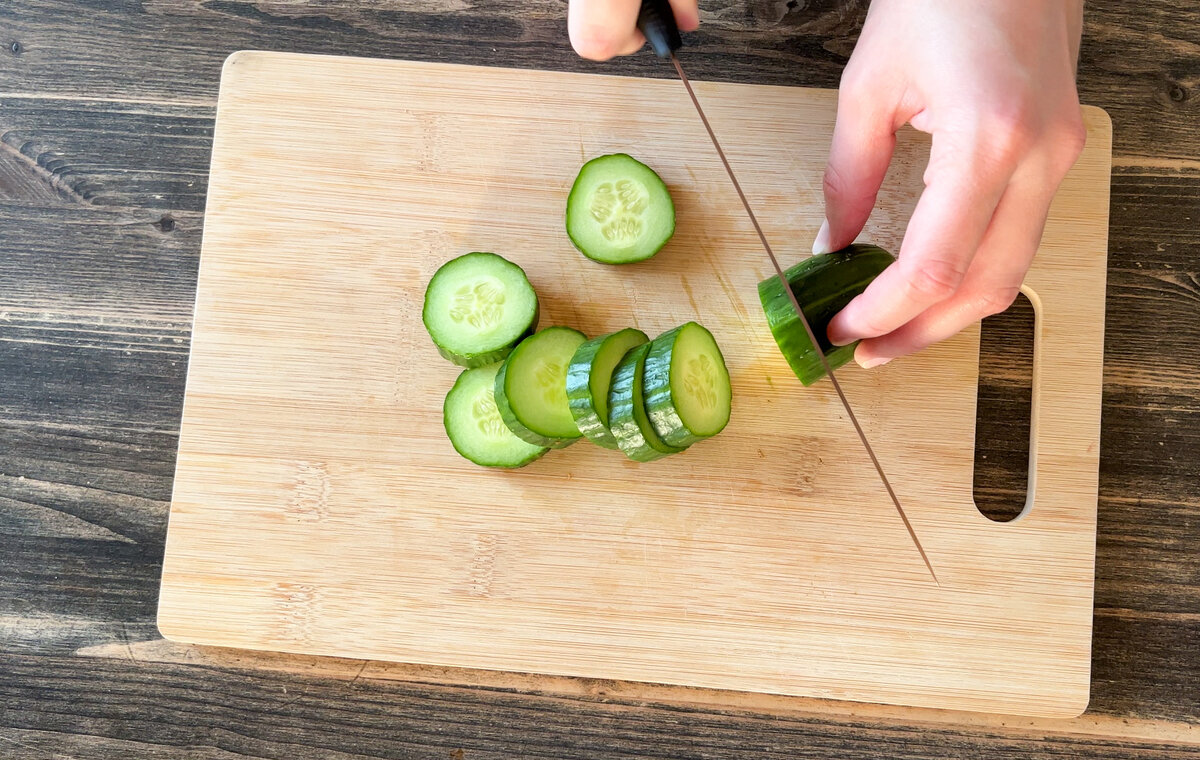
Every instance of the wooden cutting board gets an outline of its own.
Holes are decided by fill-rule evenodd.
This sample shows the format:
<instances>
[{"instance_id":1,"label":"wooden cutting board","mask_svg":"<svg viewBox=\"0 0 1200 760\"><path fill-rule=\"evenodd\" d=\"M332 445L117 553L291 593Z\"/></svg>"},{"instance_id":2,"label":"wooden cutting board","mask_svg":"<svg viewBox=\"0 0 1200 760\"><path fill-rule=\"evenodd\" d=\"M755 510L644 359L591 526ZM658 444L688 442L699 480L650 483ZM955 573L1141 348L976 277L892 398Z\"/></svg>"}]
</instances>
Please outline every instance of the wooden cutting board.
<instances>
[{"instance_id":1,"label":"wooden cutting board","mask_svg":"<svg viewBox=\"0 0 1200 760\"><path fill-rule=\"evenodd\" d=\"M1104 112L1087 108L1088 147L1056 198L1027 290L1037 312L1031 496L1025 515L1009 524L991 523L972 504L978 329L874 372L848 367L840 376L942 580L933 584L827 382L805 390L792 376L767 331L754 287L770 267L678 81L242 52L226 65L220 98L186 397L158 620L168 639L213 645L1049 716L1079 714L1088 700L1111 134ZM711 328L726 353L734 388L733 420L723 434L671 459L641 465L583 442L513 472L484 470L459 459L443 434L440 405L458 372L436 354L419 320L424 286L440 263L472 250L493 250L524 266L543 303L543 325L568 324L595 335L633 324L652 334L693 318ZM806 256L822 215L820 179L835 113L835 92L700 82L696 88L776 249L788 264ZM678 204L678 232L656 259L627 268L596 265L572 250L562 227L566 191L584 160L614 150L631 152L659 170ZM895 250L919 191L927 141L908 130L864 237Z\"/></svg>"}]
</instances>

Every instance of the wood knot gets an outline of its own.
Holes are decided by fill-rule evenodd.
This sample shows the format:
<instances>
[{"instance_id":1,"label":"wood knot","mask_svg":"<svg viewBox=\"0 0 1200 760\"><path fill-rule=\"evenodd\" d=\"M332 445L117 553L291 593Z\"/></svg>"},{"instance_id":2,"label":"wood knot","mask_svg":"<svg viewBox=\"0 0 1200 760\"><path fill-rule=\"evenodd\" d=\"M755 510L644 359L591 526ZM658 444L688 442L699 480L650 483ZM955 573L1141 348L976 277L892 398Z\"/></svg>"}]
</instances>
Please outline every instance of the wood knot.
<instances>
[{"instance_id":1,"label":"wood knot","mask_svg":"<svg viewBox=\"0 0 1200 760\"><path fill-rule=\"evenodd\" d=\"M332 488L326 465L322 463L299 462L292 488L292 497L285 509L286 516L297 521L317 521L329 517L329 505Z\"/></svg>"},{"instance_id":2,"label":"wood knot","mask_svg":"<svg viewBox=\"0 0 1200 760\"><path fill-rule=\"evenodd\" d=\"M161 232L166 233L174 232L176 222L170 214L164 214L159 220L153 223L154 227Z\"/></svg>"},{"instance_id":3,"label":"wood knot","mask_svg":"<svg viewBox=\"0 0 1200 760\"><path fill-rule=\"evenodd\" d=\"M275 585L273 591L276 598L276 608L280 615L279 626L280 638L287 642L308 642L311 637L311 624L321 597L321 591L313 584L282 582Z\"/></svg>"},{"instance_id":4,"label":"wood knot","mask_svg":"<svg viewBox=\"0 0 1200 760\"><path fill-rule=\"evenodd\" d=\"M1171 101L1177 103L1188 101L1189 93L1184 87L1177 83L1171 83L1171 84L1168 90L1168 96Z\"/></svg>"},{"instance_id":5,"label":"wood knot","mask_svg":"<svg viewBox=\"0 0 1200 760\"><path fill-rule=\"evenodd\" d=\"M497 536L490 534L482 534L476 537L472 547L472 557L469 572L468 586L470 595L476 597L488 597L492 589L498 543Z\"/></svg>"}]
</instances>

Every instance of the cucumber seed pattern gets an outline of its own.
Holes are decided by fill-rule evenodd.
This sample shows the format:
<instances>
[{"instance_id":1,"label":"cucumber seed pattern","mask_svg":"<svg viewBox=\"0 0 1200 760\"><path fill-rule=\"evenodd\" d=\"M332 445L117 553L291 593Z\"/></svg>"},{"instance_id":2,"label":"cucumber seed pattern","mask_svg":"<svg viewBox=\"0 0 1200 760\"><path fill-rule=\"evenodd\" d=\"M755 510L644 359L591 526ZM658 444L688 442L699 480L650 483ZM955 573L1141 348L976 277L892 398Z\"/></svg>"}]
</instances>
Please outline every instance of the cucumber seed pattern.
<instances>
[{"instance_id":1,"label":"cucumber seed pattern","mask_svg":"<svg viewBox=\"0 0 1200 760\"><path fill-rule=\"evenodd\" d=\"M535 372L535 378L543 390L543 396L547 404L554 405L559 405L565 402L565 366L557 363L549 362L542 362Z\"/></svg>"},{"instance_id":2,"label":"cucumber seed pattern","mask_svg":"<svg viewBox=\"0 0 1200 760\"><path fill-rule=\"evenodd\" d=\"M687 361L687 372L684 384L685 389L706 411L714 408L717 402L715 387L716 379L716 364L706 355L702 354Z\"/></svg>"},{"instance_id":3,"label":"cucumber seed pattern","mask_svg":"<svg viewBox=\"0 0 1200 760\"><path fill-rule=\"evenodd\" d=\"M481 433L490 438L496 439L502 437L509 431L500 416L492 391L488 388L477 397L472 406L472 414Z\"/></svg>"},{"instance_id":4,"label":"cucumber seed pattern","mask_svg":"<svg viewBox=\"0 0 1200 760\"><path fill-rule=\"evenodd\" d=\"M615 182L604 182L596 188L591 198L590 211L592 218L602 226L601 231L606 240L615 243L628 245L633 243L641 236L644 226L641 218L648 207L649 196L644 187L638 182L628 179L622 179Z\"/></svg>"},{"instance_id":5,"label":"cucumber seed pattern","mask_svg":"<svg viewBox=\"0 0 1200 760\"><path fill-rule=\"evenodd\" d=\"M486 330L496 327L502 321L505 298L504 286L495 278L486 278L475 283L464 285L455 292L454 305L450 311L450 317L456 322L465 322L475 329Z\"/></svg>"}]
</instances>

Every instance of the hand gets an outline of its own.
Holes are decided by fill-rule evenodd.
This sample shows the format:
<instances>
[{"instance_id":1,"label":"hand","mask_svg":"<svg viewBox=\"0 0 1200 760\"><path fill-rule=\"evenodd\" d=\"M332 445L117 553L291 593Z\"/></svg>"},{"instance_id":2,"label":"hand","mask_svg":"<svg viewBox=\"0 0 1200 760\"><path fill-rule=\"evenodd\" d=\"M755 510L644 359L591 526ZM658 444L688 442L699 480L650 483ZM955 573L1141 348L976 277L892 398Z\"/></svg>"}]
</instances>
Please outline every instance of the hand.
<instances>
[{"instance_id":1,"label":"hand","mask_svg":"<svg viewBox=\"0 0 1200 760\"><path fill-rule=\"evenodd\" d=\"M573 47L580 56L595 60L607 60L615 56L631 54L639 50L646 40L636 26L641 0L570 0L568 19L569 36ZM678 26L681 31L694 31L699 25L697 0L669 0Z\"/></svg>"},{"instance_id":2,"label":"hand","mask_svg":"<svg viewBox=\"0 0 1200 760\"><path fill-rule=\"evenodd\" d=\"M855 50L842 76L836 126L824 182L826 218L813 249L818 254L851 244L866 223L892 156L896 130L906 122L933 136L923 192L905 233L898 260L830 322L828 337L838 346L862 339L854 358L864 367L876 366L949 337L980 318L1003 311L1014 301L1040 241L1051 200L1059 184L1082 151L1085 137L1074 80L1082 20L1082 0L874 0Z\"/></svg>"}]
</instances>

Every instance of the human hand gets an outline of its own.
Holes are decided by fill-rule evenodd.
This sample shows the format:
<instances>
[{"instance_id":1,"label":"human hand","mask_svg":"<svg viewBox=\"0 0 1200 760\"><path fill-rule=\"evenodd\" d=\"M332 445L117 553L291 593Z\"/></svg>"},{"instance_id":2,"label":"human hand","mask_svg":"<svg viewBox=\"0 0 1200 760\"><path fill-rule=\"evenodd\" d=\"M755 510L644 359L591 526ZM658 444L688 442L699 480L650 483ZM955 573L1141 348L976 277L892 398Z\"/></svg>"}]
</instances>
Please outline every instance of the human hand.
<instances>
[{"instance_id":1,"label":"human hand","mask_svg":"<svg viewBox=\"0 0 1200 760\"><path fill-rule=\"evenodd\" d=\"M568 30L572 45L580 56L595 60L607 60L615 56L631 54L639 50L645 42L645 38L636 26L641 0L570 0L568 15ZM699 25L697 0L669 0L680 31L694 31Z\"/></svg>"},{"instance_id":2,"label":"human hand","mask_svg":"<svg viewBox=\"0 0 1200 760\"><path fill-rule=\"evenodd\" d=\"M864 367L877 366L950 337L974 321L1006 309L1014 301L1040 241L1051 200L1059 184L1081 152L1086 137L1074 82L1082 20L1082 0L874 0L855 50L841 79L836 126L824 182L826 221L817 236L814 254L840 249L853 241L867 221L892 156L896 130L906 123L933 136L923 192L905 233L898 260L829 323L828 338L839 346L861 339L854 358Z\"/></svg>"}]
</instances>

